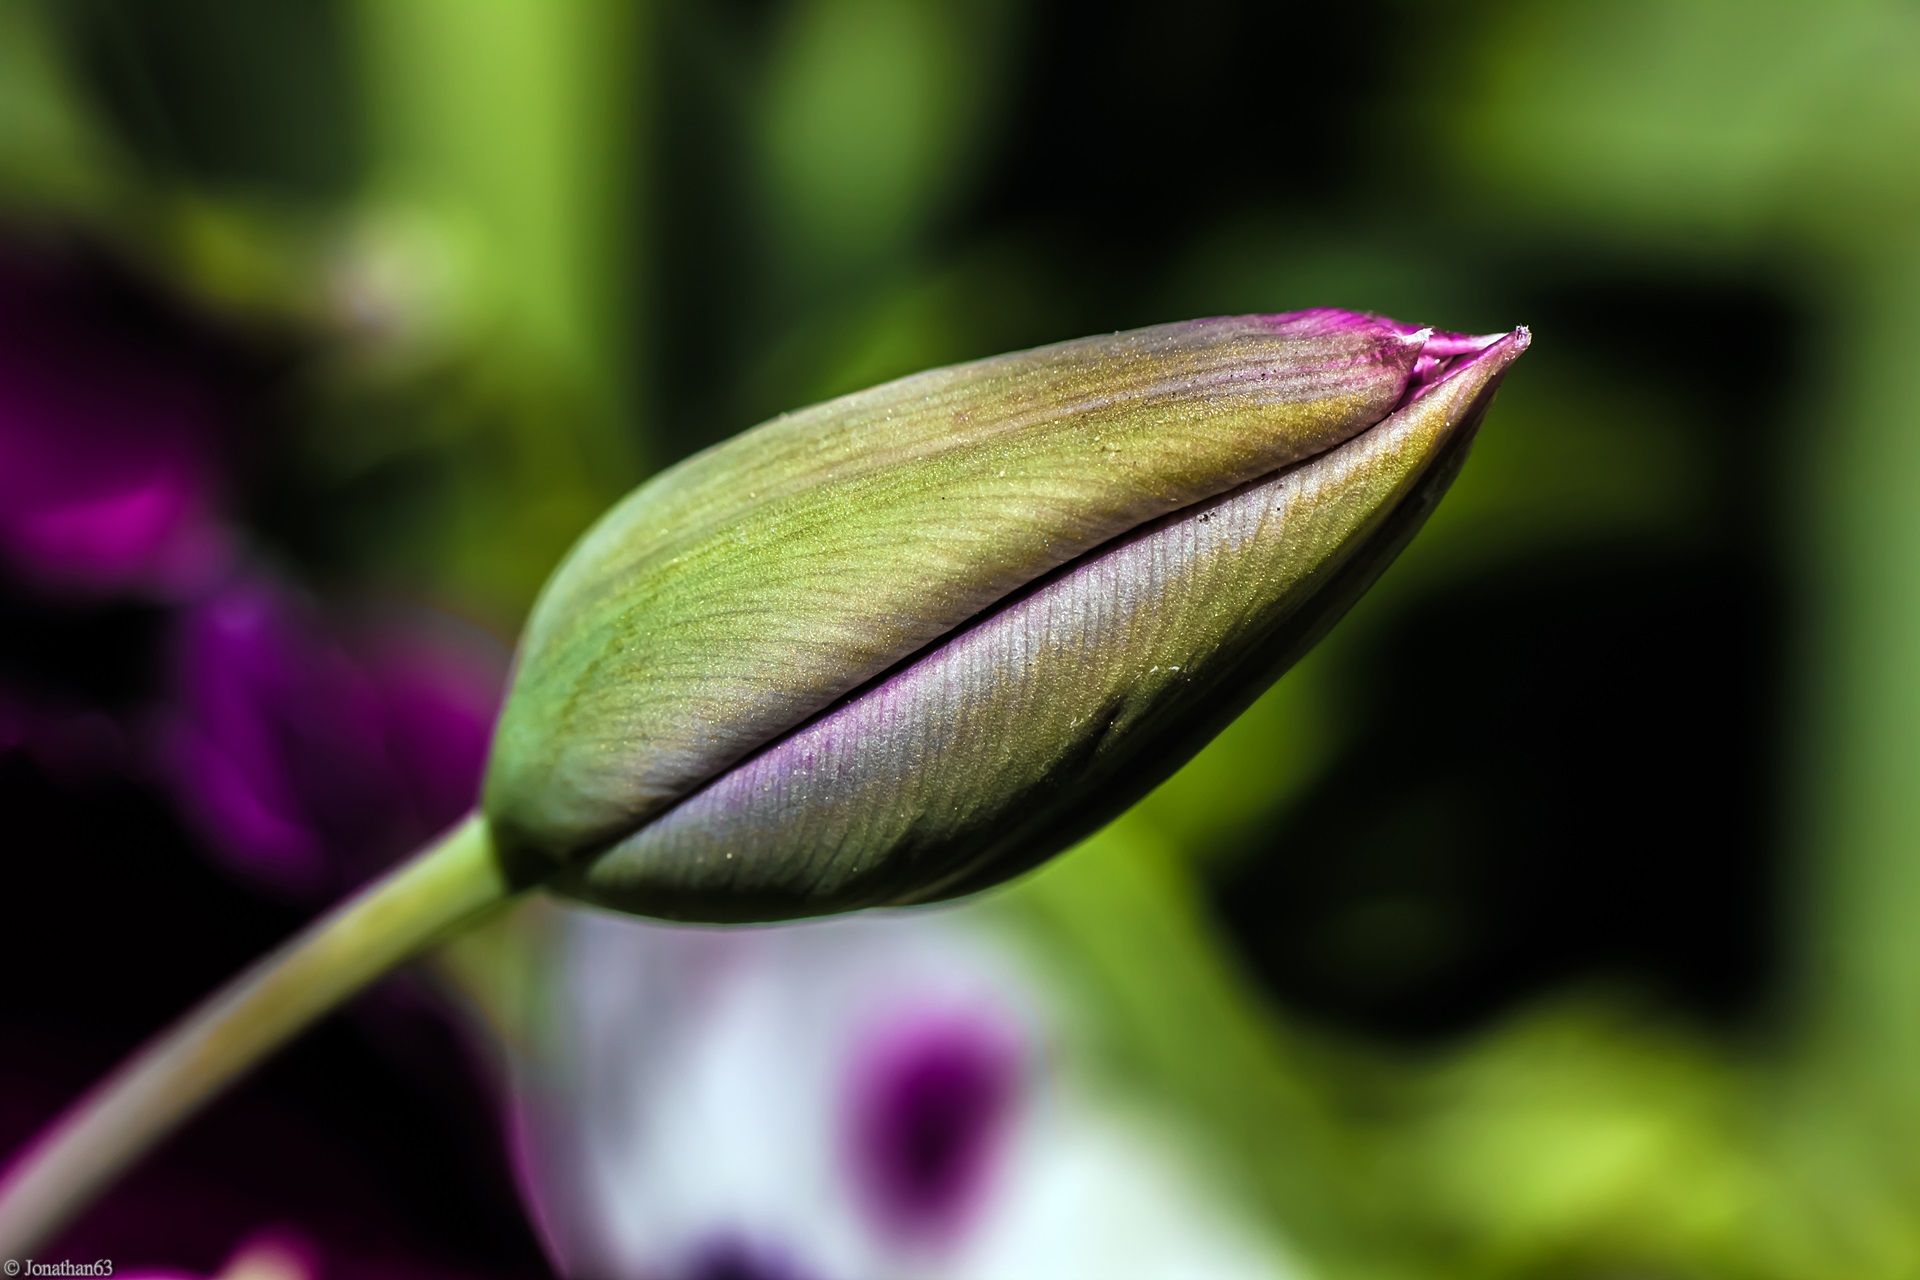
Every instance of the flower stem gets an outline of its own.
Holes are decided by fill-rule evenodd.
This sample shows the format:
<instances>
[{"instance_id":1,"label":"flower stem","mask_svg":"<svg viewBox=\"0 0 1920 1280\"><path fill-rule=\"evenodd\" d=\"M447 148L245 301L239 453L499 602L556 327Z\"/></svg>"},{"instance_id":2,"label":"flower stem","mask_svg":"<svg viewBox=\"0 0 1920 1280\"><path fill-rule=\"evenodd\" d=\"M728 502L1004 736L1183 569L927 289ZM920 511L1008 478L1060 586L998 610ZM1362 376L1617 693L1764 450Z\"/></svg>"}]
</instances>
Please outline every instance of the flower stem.
<instances>
[{"instance_id":1,"label":"flower stem","mask_svg":"<svg viewBox=\"0 0 1920 1280\"><path fill-rule=\"evenodd\" d=\"M501 869L484 819L473 815L409 860L326 915L255 964L147 1045L46 1129L0 1180L0 1257L24 1258L180 1123L271 1052L367 984L514 895L515 888Z\"/></svg>"}]
</instances>

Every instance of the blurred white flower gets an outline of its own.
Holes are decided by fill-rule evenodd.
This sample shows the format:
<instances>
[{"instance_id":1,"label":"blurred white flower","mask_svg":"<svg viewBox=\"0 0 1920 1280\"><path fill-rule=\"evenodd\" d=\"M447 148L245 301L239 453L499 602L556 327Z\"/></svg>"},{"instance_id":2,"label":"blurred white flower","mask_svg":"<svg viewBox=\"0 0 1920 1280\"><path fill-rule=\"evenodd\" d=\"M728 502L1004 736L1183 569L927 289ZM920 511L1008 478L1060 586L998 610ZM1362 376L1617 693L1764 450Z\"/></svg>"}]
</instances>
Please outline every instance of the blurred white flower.
<instances>
[{"instance_id":1,"label":"blurred white flower","mask_svg":"<svg viewBox=\"0 0 1920 1280\"><path fill-rule=\"evenodd\" d=\"M878 1280L882 1277L1210 1280L1277 1280L1298 1274L1160 1129L1095 1092L1072 1066L1074 1038L1035 971L966 907L955 911L734 931L663 927L591 912L561 912L541 993L542 1024L517 1068L516 1127L523 1181L550 1249L567 1276L655 1280Z\"/></svg>"}]
</instances>

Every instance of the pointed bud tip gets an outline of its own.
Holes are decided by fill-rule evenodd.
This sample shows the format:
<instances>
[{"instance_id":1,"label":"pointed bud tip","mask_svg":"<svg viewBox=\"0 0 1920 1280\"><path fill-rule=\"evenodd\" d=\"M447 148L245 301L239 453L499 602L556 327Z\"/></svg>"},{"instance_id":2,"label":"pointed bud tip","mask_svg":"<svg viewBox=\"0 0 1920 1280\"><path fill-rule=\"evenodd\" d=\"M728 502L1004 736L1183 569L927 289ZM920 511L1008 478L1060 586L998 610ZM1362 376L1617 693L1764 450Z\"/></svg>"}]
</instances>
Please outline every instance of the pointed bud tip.
<instances>
[{"instance_id":1,"label":"pointed bud tip","mask_svg":"<svg viewBox=\"0 0 1920 1280\"><path fill-rule=\"evenodd\" d=\"M1512 354L1516 355L1530 343L1530 330L1524 325L1511 331L1472 335L1431 330L1422 331L1429 335L1423 348L1423 354L1441 358L1481 355L1504 342L1512 342Z\"/></svg>"},{"instance_id":2,"label":"pointed bud tip","mask_svg":"<svg viewBox=\"0 0 1920 1280\"><path fill-rule=\"evenodd\" d=\"M1472 340L1481 344L1468 353L1438 359L1427 373L1428 382L1414 393L1413 399L1425 399L1438 395L1450 397L1463 415L1483 408L1504 377L1506 371L1531 343L1530 331L1524 325L1508 333Z\"/></svg>"},{"instance_id":3,"label":"pointed bud tip","mask_svg":"<svg viewBox=\"0 0 1920 1280\"><path fill-rule=\"evenodd\" d=\"M1474 340L1478 345L1470 358L1458 367L1463 370L1469 366L1485 366L1489 376L1496 376L1501 373L1531 345L1531 332L1529 327L1522 325L1507 333L1486 335Z\"/></svg>"}]
</instances>

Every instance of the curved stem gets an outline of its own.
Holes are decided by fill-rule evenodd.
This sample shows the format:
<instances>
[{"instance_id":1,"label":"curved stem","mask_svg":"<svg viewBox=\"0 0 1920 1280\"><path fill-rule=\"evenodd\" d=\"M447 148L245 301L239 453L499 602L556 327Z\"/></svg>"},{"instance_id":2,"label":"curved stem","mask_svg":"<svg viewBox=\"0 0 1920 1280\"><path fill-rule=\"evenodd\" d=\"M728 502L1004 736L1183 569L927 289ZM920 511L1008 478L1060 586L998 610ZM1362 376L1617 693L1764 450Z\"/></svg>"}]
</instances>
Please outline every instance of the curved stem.
<instances>
[{"instance_id":1,"label":"curved stem","mask_svg":"<svg viewBox=\"0 0 1920 1280\"><path fill-rule=\"evenodd\" d=\"M47 1239L115 1178L217 1093L336 1005L425 948L513 895L514 890L500 868L485 822L477 814L270 953L153 1040L46 1129L0 1180L0 1257L21 1258Z\"/></svg>"}]
</instances>

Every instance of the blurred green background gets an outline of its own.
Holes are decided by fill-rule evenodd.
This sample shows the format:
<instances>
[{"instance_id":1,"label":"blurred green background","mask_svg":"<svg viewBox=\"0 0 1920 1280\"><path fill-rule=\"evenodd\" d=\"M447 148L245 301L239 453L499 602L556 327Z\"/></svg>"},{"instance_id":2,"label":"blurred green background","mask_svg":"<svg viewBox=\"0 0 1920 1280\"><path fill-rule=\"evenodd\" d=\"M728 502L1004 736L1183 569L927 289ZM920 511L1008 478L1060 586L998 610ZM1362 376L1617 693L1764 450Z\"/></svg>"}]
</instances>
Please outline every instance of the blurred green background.
<instances>
[{"instance_id":1,"label":"blurred green background","mask_svg":"<svg viewBox=\"0 0 1920 1280\"><path fill-rule=\"evenodd\" d=\"M324 587L436 602L509 639L543 574L597 511L650 471L776 412L922 368L1066 337L1199 315L1339 305L1475 333L1529 323L1536 335L1455 489L1421 538L1327 643L1171 783L1089 845L1005 893L996 907L1052 956L1103 1038L1105 1068L1181 1113L1319 1274L1349 1276L1903 1278L1920 1275L1920 173L1920 10L1909 4L1514 0L1475 7L797 0L787 3L9 3L0 8L0 217L17 240L100 244L227 321L278 335L298 353L247 425L269 448L249 517L263 544Z\"/></svg>"}]
</instances>

